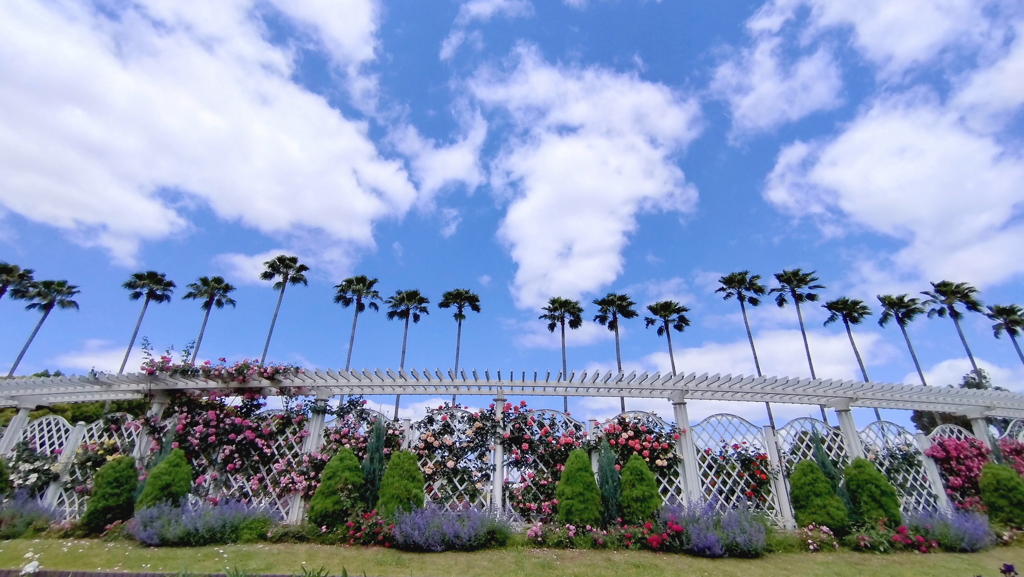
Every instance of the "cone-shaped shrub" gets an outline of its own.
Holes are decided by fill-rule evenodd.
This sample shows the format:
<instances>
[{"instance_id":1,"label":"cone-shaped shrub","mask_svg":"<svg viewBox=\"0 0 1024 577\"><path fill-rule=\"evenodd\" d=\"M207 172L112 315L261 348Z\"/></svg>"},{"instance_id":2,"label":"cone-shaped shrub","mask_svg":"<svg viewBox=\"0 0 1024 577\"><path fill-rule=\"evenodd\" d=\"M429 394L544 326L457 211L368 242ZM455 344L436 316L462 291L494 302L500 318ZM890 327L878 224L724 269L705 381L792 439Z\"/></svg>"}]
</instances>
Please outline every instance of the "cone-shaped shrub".
<instances>
[{"instance_id":1,"label":"cone-shaped shrub","mask_svg":"<svg viewBox=\"0 0 1024 577\"><path fill-rule=\"evenodd\" d=\"M840 498L846 510L849 511L852 507L846 487L842 482L842 476L837 468L826 452L820 436L815 432L812 436L813 449L812 453L812 457L814 461L831 484L832 492Z\"/></svg>"},{"instance_id":2,"label":"cone-shaped shrub","mask_svg":"<svg viewBox=\"0 0 1024 577\"><path fill-rule=\"evenodd\" d=\"M836 534L842 536L849 526L848 512L841 499L833 492L833 488L829 480L814 460L803 460L797 464L790 478L792 504L798 527L805 527L812 524L826 526Z\"/></svg>"},{"instance_id":3,"label":"cone-shaped shrub","mask_svg":"<svg viewBox=\"0 0 1024 577\"><path fill-rule=\"evenodd\" d=\"M81 521L81 527L90 534L102 533L107 526L117 521L125 521L131 518L134 512L134 498L138 480L135 461L131 456L120 456L101 466L95 474L93 494L88 501L86 511Z\"/></svg>"},{"instance_id":4,"label":"cone-shaped shrub","mask_svg":"<svg viewBox=\"0 0 1024 577\"><path fill-rule=\"evenodd\" d=\"M1017 528L1024 528L1024 481L1010 466L988 463L983 468L979 483L982 500L987 509L990 520L997 523Z\"/></svg>"},{"instance_id":5,"label":"cone-shaped shrub","mask_svg":"<svg viewBox=\"0 0 1024 577\"><path fill-rule=\"evenodd\" d=\"M181 449L175 449L151 470L136 504L136 509L140 510L164 502L168 502L176 506L180 505L183 498L189 493L192 483L192 470L186 459L185 454Z\"/></svg>"},{"instance_id":6,"label":"cone-shaped shrub","mask_svg":"<svg viewBox=\"0 0 1024 577\"><path fill-rule=\"evenodd\" d=\"M616 467L616 454L612 451L606 437L601 439L598 472L598 482L603 508L603 520L606 527L615 524L621 514L620 501L621 486L620 481L620 474Z\"/></svg>"},{"instance_id":7,"label":"cone-shaped shrub","mask_svg":"<svg viewBox=\"0 0 1024 577\"><path fill-rule=\"evenodd\" d=\"M6 460L0 458L0 498L10 493L12 488L12 483L10 479L10 472Z\"/></svg>"},{"instance_id":8,"label":"cone-shaped shrub","mask_svg":"<svg viewBox=\"0 0 1024 577\"><path fill-rule=\"evenodd\" d=\"M377 510L384 518L393 519L398 511L409 512L424 505L424 487L425 483L422 473L419 468L416 457L412 453L405 451L400 451L394 453L389 461L381 482Z\"/></svg>"},{"instance_id":9,"label":"cone-shaped shrub","mask_svg":"<svg viewBox=\"0 0 1024 577\"><path fill-rule=\"evenodd\" d=\"M637 525L642 524L655 518L662 504L662 500L658 490L657 482L644 459L635 452L621 471L621 496L622 518L625 523Z\"/></svg>"},{"instance_id":10,"label":"cone-shaped shrub","mask_svg":"<svg viewBox=\"0 0 1024 577\"><path fill-rule=\"evenodd\" d=\"M362 470L364 486L364 499L368 509L373 509L377 503L381 484L387 464L384 452L387 428L381 415L377 417L372 426L365 456L362 465Z\"/></svg>"},{"instance_id":11,"label":"cone-shaped shrub","mask_svg":"<svg viewBox=\"0 0 1024 577\"><path fill-rule=\"evenodd\" d=\"M321 481L309 503L308 518L313 525L320 527L334 528L346 522L363 502L364 496L362 492L364 488L362 467L351 449L343 448L326 464L321 477Z\"/></svg>"},{"instance_id":12,"label":"cone-shaped shrub","mask_svg":"<svg viewBox=\"0 0 1024 577\"><path fill-rule=\"evenodd\" d=\"M556 498L558 502L558 519L561 523L574 525L580 527L587 525L598 526L602 520L602 505L601 496L591 466L590 458L585 451L577 449L571 452L566 462L559 482L556 489Z\"/></svg>"},{"instance_id":13,"label":"cone-shaped shrub","mask_svg":"<svg viewBox=\"0 0 1024 577\"><path fill-rule=\"evenodd\" d=\"M859 526L875 526L880 519L886 519L886 524L893 529L902 523L898 497L894 488L885 476L870 462L862 458L856 458L844 470L846 486L852 507L849 513L851 524Z\"/></svg>"}]
</instances>

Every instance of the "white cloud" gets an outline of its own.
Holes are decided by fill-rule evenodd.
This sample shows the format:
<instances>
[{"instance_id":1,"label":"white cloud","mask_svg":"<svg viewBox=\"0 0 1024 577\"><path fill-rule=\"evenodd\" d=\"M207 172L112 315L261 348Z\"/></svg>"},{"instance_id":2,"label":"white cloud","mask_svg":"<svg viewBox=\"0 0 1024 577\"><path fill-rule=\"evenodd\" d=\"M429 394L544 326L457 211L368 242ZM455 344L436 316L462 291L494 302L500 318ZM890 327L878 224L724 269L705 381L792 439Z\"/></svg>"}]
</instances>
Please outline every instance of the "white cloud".
<instances>
[{"instance_id":1,"label":"white cloud","mask_svg":"<svg viewBox=\"0 0 1024 577\"><path fill-rule=\"evenodd\" d=\"M973 370L967 357L948 359L940 362L925 370L925 378L930 386L936 386L959 385L965 375ZM1015 392L1024 392L1024 386L1020 385L1024 377L1024 370L1016 366L1008 368L993 364L976 356L975 359L980 368L984 370L990 378L993 386L999 386ZM904 383L919 384L920 379L916 372L906 374L904 378Z\"/></svg>"},{"instance_id":2,"label":"white cloud","mask_svg":"<svg viewBox=\"0 0 1024 577\"><path fill-rule=\"evenodd\" d=\"M382 157L368 135L368 125L345 118L324 100L293 83L294 51L267 43L255 3L242 0L199 6L152 1L118 6L116 14L108 17L79 4L13 0L0 5L0 171L0 203L14 214L64 230L82 245L103 247L120 263L133 263L141 243L187 232L188 217L170 199L181 196L207 206L219 217L271 235L314 230L349 251L373 246L372 226L378 220L403 216L417 197L400 163ZM316 35L336 61L355 66L373 56L376 13L369 0L329 5L332 13L345 9L347 23L316 23ZM307 24L325 5L292 2L285 11Z\"/></svg>"},{"instance_id":3,"label":"white cloud","mask_svg":"<svg viewBox=\"0 0 1024 577\"><path fill-rule=\"evenodd\" d=\"M486 137L488 125L478 111L471 114L463 114L464 134L462 138L446 146L441 146L433 140L422 137L414 126L408 125L392 134L392 138L398 151L408 156L412 174L419 186L421 204L430 205L438 193L446 187L458 184L465 185L471 193L482 183L483 176L479 161L480 151Z\"/></svg>"},{"instance_id":4,"label":"white cloud","mask_svg":"<svg viewBox=\"0 0 1024 577\"><path fill-rule=\"evenodd\" d=\"M127 342L119 345L107 340L97 339L88 339L83 342L81 349L60 354L52 360L64 373L83 374L93 369L99 372L116 373L124 358ZM125 372L130 373L137 372L144 359L138 340L125 366ZM163 355L164 349L159 349L153 352Z\"/></svg>"},{"instance_id":5,"label":"white cloud","mask_svg":"<svg viewBox=\"0 0 1024 577\"><path fill-rule=\"evenodd\" d=\"M561 330L557 326L554 332L548 331L546 321L537 320L528 322L516 323L506 323L506 327L511 328L515 331L514 341L516 345L525 348L535 348L555 350L560 350L561 344ZM579 329L573 330L566 327L566 348L586 346L604 340L613 339L613 334L607 328L593 322L585 320ZM571 359L567 363L570 371L574 369Z\"/></svg>"},{"instance_id":6,"label":"white cloud","mask_svg":"<svg viewBox=\"0 0 1024 577\"><path fill-rule=\"evenodd\" d=\"M462 220L459 209L446 208L441 210L442 221L443 223L440 233L443 238L449 238L454 235L458 227Z\"/></svg>"},{"instance_id":7,"label":"white cloud","mask_svg":"<svg viewBox=\"0 0 1024 577\"><path fill-rule=\"evenodd\" d=\"M1024 23L1018 23L1014 30L1014 39L1012 43L1000 57L968 75L960 82L952 103L953 108L965 114L971 126L986 131L1000 128L1024 103L1024 89L1021 89L1021 80L1024 76Z\"/></svg>"},{"instance_id":8,"label":"white cloud","mask_svg":"<svg viewBox=\"0 0 1024 577\"><path fill-rule=\"evenodd\" d=\"M1016 247L1024 245L1024 227L1015 219L1016 209L1024 199L1024 158L1019 150L1007 148L996 139L969 131L955 115L944 110L924 91L877 101L830 141L797 142L782 149L765 185L764 197L777 208L792 215L813 217L828 233L856 228L865 229L905 242L905 246L889 258L885 268L925 279L957 278L983 286L1004 281L1024 272Z\"/></svg>"},{"instance_id":9,"label":"white cloud","mask_svg":"<svg viewBox=\"0 0 1024 577\"><path fill-rule=\"evenodd\" d=\"M784 63L779 37L763 36L757 39L753 47L744 50L737 56L725 62L716 69L711 85L712 92L729 103L733 119L733 134L740 135L767 131L786 123L798 120L815 112L835 108L842 102L838 94L842 88L841 73L829 50L821 47L812 54L800 57L791 63Z\"/></svg>"},{"instance_id":10,"label":"white cloud","mask_svg":"<svg viewBox=\"0 0 1024 577\"><path fill-rule=\"evenodd\" d=\"M518 266L512 289L518 307L538 308L553 295L575 298L613 282L622 270L622 250L637 225L636 216L643 211L693 211L698 194L675 163L675 156L698 135L699 108L694 100L685 100L666 87L605 69L556 66L544 62L535 48L520 46L515 52L516 67L507 73L485 70L469 81L471 91L482 104L507 111L517 130L492 165L491 183L497 194L511 200L498 234Z\"/></svg>"},{"instance_id":11,"label":"white cloud","mask_svg":"<svg viewBox=\"0 0 1024 577\"><path fill-rule=\"evenodd\" d=\"M478 281L482 286L486 287L490 286L493 278L489 275L484 274L479 277Z\"/></svg>"},{"instance_id":12,"label":"white cloud","mask_svg":"<svg viewBox=\"0 0 1024 577\"><path fill-rule=\"evenodd\" d=\"M643 314L647 305L657 301L672 300L684 305L690 305L696 300L685 280L679 277L673 277L665 280L653 280L642 283L627 286L623 292L634 296L639 305L638 310ZM639 294L644 294L643 299L639 298Z\"/></svg>"},{"instance_id":13,"label":"white cloud","mask_svg":"<svg viewBox=\"0 0 1024 577\"><path fill-rule=\"evenodd\" d=\"M468 0L461 4L451 32L442 42L439 57L442 61L449 60L467 39L471 40L477 45L478 49L482 46L482 39L478 31L467 33L466 28L475 22L486 23L496 16L502 16L509 19L531 17L534 13L534 5L528 0Z\"/></svg>"},{"instance_id":14,"label":"white cloud","mask_svg":"<svg viewBox=\"0 0 1024 577\"><path fill-rule=\"evenodd\" d=\"M271 249L264 252L250 255L238 253L224 253L214 257L214 262L225 269L224 276L235 284L249 284L254 285L266 283L259 278L265 268L264 263L280 255L294 255L295 253L287 249ZM306 264L307 260L300 258L300 263Z\"/></svg>"}]
</instances>

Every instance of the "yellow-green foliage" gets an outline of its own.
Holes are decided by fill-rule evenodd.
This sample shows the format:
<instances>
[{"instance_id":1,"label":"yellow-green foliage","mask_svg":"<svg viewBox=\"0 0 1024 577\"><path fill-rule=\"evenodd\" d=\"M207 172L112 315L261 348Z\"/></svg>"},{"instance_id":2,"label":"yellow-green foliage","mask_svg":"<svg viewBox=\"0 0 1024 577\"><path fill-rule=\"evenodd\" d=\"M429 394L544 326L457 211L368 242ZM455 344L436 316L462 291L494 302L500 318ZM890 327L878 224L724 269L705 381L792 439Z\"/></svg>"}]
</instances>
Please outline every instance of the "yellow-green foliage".
<instances>
[{"instance_id":1,"label":"yellow-green foliage","mask_svg":"<svg viewBox=\"0 0 1024 577\"><path fill-rule=\"evenodd\" d=\"M140 510L164 502L169 502L177 506L190 491L192 483L192 470L186 459L185 454L181 449L175 449L151 470L136 504L136 509Z\"/></svg>"},{"instance_id":2,"label":"yellow-green foliage","mask_svg":"<svg viewBox=\"0 0 1024 577\"><path fill-rule=\"evenodd\" d=\"M93 493L87 504L87 509L81 521L81 527L89 533L95 534L102 533L107 526L117 521L126 521L132 517L134 510L134 497L138 481L135 460L129 456L120 456L108 462L98 469L95 475Z\"/></svg>"},{"instance_id":3,"label":"yellow-green foliage","mask_svg":"<svg viewBox=\"0 0 1024 577\"><path fill-rule=\"evenodd\" d=\"M658 490L657 482L644 459L635 452L621 471L621 494L620 501L623 521L628 524L642 524L655 518L662 504L662 500Z\"/></svg>"},{"instance_id":4,"label":"yellow-green foliage","mask_svg":"<svg viewBox=\"0 0 1024 577\"><path fill-rule=\"evenodd\" d=\"M556 497L558 501L558 519L561 523L575 525L581 527L586 525L599 526L602 520L602 505L601 496L592 470L589 456L585 451L577 449L571 452L567 460L556 490Z\"/></svg>"},{"instance_id":5,"label":"yellow-green foliage","mask_svg":"<svg viewBox=\"0 0 1024 577\"><path fill-rule=\"evenodd\" d=\"M390 459L381 482L377 509L378 513L387 518L392 519L398 511L408 512L414 509L423 507L425 497L424 492L425 481L418 465L416 457L412 453L405 451L394 452Z\"/></svg>"},{"instance_id":6,"label":"yellow-green foliage","mask_svg":"<svg viewBox=\"0 0 1024 577\"><path fill-rule=\"evenodd\" d=\"M1024 480L1009 466L990 463L983 467L981 477L979 482L982 500L988 511L989 517L993 522L1017 528L1024 528Z\"/></svg>"},{"instance_id":7,"label":"yellow-green foliage","mask_svg":"<svg viewBox=\"0 0 1024 577\"><path fill-rule=\"evenodd\" d=\"M323 471L320 484L310 501L308 519L314 526L333 528L345 523L357 509L361 501L364 486L362 468L352 449L344 448L328 462Z\"/></svg>"},{"instance_id":8,"label":"yellow-green foliage","mask_svg":"<svg viewBox=\"0 0 1024 577\"><path fill-rule=\"evenodd\" d=\"M901 524L901 516L898 497L894 488L885 476L870 462L862 458L856 458L844 469L845 483L853 510L849 511L851 524L859 526L875 526L880 519L886 519L886 524L893 528Z\"/></svg>"},{"instance_id":9,"label":"yellow-green foliage","mask_svg":"<svg viewBox=\"0 0 1024 577\"><path fill-rule=\"evenodd\" d=\"M844 535L849 524L848 512L840 497L835 494L829 480L814 460L803 460L797 464L790 478L792 504L798 526L805 527L811 524L826 526L839 535Z\"/></svg>"}]
</instances>

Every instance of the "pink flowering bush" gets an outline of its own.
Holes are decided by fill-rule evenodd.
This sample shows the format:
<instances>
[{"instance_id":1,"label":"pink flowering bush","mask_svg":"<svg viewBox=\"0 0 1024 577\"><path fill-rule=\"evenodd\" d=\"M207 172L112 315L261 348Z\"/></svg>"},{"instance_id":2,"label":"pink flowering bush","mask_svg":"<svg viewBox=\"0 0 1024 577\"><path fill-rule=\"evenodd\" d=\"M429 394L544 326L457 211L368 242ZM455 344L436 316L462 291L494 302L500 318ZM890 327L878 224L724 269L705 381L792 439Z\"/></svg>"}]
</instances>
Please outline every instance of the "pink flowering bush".
<instances>
[{"instance_id":1,"label":"pink flowering bush","mask_svg":"<svg viewBox=\"0 0 1024 577\"><path fill-rule=\"evenodd\" d=\"M447 403L431 411L417 424L411 449L418 457L427 487L427 498L434 502L446 504L453 498L460 501L475 502L481 495L490 481L495 467L490 457L497 428L493 406L488 410L472 412L466 410L461 406Z\"/></svg>"},{"instance_id":2,"label":"pink flowering bush","mask_svg":"<svg viewBox=\"0 0 1024 577\"><path fill-rule=\"evenodd\" d=\"M990 451L981 440L973 438L962 440L946 437L937 437L932 439L933 445L924 452L935 461L943 478L947 494L952 502L959 508L975 510L984 510L981 503L979 482L982 468L988 461Z\"/></svg>"},{"instance_id":3,"label":"pink flowering bush","mask_svg":"<svg viewBox=\"0 0 1024 577\"><path fill-rule=\"evenodd\" d=\"M225 358L221 358L215 363L208 360L197 366L188 361L191 352L188 346L181 352L179 363L174 360L173 348L169 348L163 355L154 356L149 340L143 337L142 346L144 360L140 368L141 372L148 375L164 374L170 376L179 376L219 382L229 385L239 385L255 381L275 381L303 373L303 369L289 364L262 364L256 359L244 359L229 365ZM282 392L293 395L301 395L307 392L298 387L286 387Z\"/></svg>"},{"instance_id":4,"label":"pink flowering bush","mask_svg":"<svg viewBox=\"0 0 1024 577\"><path fill-rule=\"evenodd\" d=\"M1019 475L1024 476L1024 444L1014 439L1005 438L999 440L998 445L1003 458L1006 464L1012 467Z\"/></svg>"},{"instance_id":5,"label":"pink flowering bush","mask_svg":"<svg viewBox=\"0 0 1024 577\"><path fill-rule=\"evenodd\" d=\"M768 455L760 448L744 442L729 444L724 442L717 452L708 447L698 456L707 463L706 467L712 471L712 478L709 483L712 493L727 502L734 502L738 499L747 501L756 505L767 501L771 493L771 477L775 472L770 463ZM740 483L728 483L731 477L737 477Z\"/></svg>"},{"instance_id":6,"label":"pink flowering bush","mask_svg":"<svg viewBox=\"0 0 1024 577\"><path fill-rule=\"evenodd\" d=\"M667 471L676 471L680 461L675 449L676 443L680 437L680 430L674 425L663 426L641 414L628 414L618 416L602 428L601 433L607 438L610 445L617 456L616 462L619 467L624 466L633 454L638 454L645 460L649 468L657 476L661 476Z\"/></svg>"}]
</instances>

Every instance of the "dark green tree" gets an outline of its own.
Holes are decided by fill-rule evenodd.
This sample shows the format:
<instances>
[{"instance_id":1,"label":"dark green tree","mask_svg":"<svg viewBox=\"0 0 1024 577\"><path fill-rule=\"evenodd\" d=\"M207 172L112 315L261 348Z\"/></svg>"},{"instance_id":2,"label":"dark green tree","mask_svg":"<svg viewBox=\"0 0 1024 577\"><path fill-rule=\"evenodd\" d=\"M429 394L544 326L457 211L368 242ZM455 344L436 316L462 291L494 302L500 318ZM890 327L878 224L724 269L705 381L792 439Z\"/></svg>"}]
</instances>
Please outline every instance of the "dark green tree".
<instances>
[{"instance_id":1,"label":"dark green tree","mask_svg":"<svg viewBox=\"0 0 1024 577\"><path fill-rule=\"evenodd\" d=\"M167 279L165 274L151 271L133 273L129 279L122 284L123 288L130 291L129 298L134 301L144 299L143 306L118 373L122 374L138 334L141 324L150 302L158 303L171 302L173 290L176 286L174 282Z\"/></svg>"},{"instance_id":2,"label":"dark green tree","mask_svg":"<svg viewBox=\"0 0 1024 577\"><path fill-rule=\"evenodd\" d=\"M346 372L350 369L358 316L368 308L379 312L379 306L376 301L381 301L382 297L374 287L379 281L375 278L371 279L364 275L358 275L343 280L340 284L335 286L336 294L333 301L345 308L355 305L353 320L345 368Z\"/></svg>"},{"instance_id":3,"label":"dark green tree","mask_svg":"<svg viewBox=\"0 0 1024 577\"><path fill-rule=\"evenodd\" d=\"M926 313L926 308L921 305L920 299L911 297L905 293L900 295L878 295L877 297L882 307L882 312L878 324L883 327L891 320L895 320L900 328L917 371L923 385L928 386L921 366L907 333L906 326L921 314Z\"/></svg>"},{"instance_id":4,"label":"dark green tree","mask_svg":"<svg viewBox=\"0 0 1024 577\"><path fill-rule=\"evenodd\" d=\"M791 500L798 527L805 527L811 524L827 526L838 535L844 535L849 525L848 512L842 500L836 495L830 482L821 469L813 460L803 460L798 463L789 479L791 488Z\"/></svg>"},{"instance_id":5,"label":"dark green tree","mask_svg":"<svg viewBox=\"0 0 1024 577\"><path fill-rule=\"evenodd\" d=\"M150 471L144 485L143 489L136 502L136 511L162 503L168 502L176 506L180 505L182 501L188 494L192 485L192 471L191 467L186 459L184 451L180 449L174 449Z\"/></svg>"},{"instance_id":6,"label":"dark green tree","mask_svg":"<svg viewBox=\"0 0 1024 577\"><path fill-rule=\"evenodd\" d=\"M406 451L398 451L392 455L382 480L377 508L378 513L388 519L393 519L398 511L410 512L414 509L423 507L425 498L424 489L425 482L422 473L419 468L415 455Z\"/></svg>"},{"instance_id":7,"label":"dark green tree","mask_svg":"<svg viewBox=\"0 0 1024 577\"><path fill-rule=\"evenodd\" d=\"M5 497L10 494L12 487L12 483L10 477L10 471L6 459L0 458L0 502Z\"/></svg>"},{"instance_id":8,"label":"dark green tree","mask_svg":"<svg viewBox=\"0 0 1024 577\"><path fill-rule=\"evenodd\" d=\"M78 286L69 284L66 280L43 280L45 281L34 282L28 287L22 299L32 301L26 306L26 310L40 310L43 314L16 359L7 376L9 378L13 377L16 370L44 322L53 309L79 309L79 304L72 298L79 293Z\"/></svg>"},{"instance_id":9,"label":"dark green tree","mask_svg":"<svg viewBox=\"0 0 1024 577\"><path fill-rule=\"evenodd\" d=\"M942 318L948 315L954 322L955 327L973 368L976 373L979 369L972 352L968 345L960 324L963 313L956 307L960 305L969 311L982 313L982 304L977 298L978 289L966 283L954 283L945 279L938 283L932 282L933 291L923 291L922 294L930 297L922 303L931 307L927 313L929 318L936 316Z\"/></svg>"},{"instance_id":10,"label":"dark green tree","mask_svg":"<svg viewBox=\"0 0 1024 577\"><path fill-rule=\"evenodd\" d=\"M1024 329L1024 309L1017 305L1014 304L1010 305L997 305L989 306L987 316L996 323L992 326L995 338L1000 338L1003 331L1008 334L1021 362L1024 363L1024 356L1018 343L1017 338Z\"/></svg>"},{"instance_id":11,"label":"dark green tree","mask_svg":"<svg viewBox=\"0 0 1024 577\"><path fill-rule=\"evenodd\" d=\"M621 516L621 490L620 473L616 468L616 455L612 450L606 438L602 437L600 444L598 466L598 483L602 501L604 526L613 526Z\"/></svg>"},{"instance_id":12,"label":"dark green tree","mask_svg":"<svg viewBox=\"0 0 1024 577\"><path fill-rule=\"evenodd\" d=\"M655 518L662 504L662 500L658 490L656 478L649 468L643 457L635 452L629 459L627 463L621 470L621 498L622 518L625 523L638 525L651 520Z\"/></svg>"},{"instance_id":13,"label":"dark green tree","mask_svg":"<svg viewBox=\"0 0 1024 577\"><path fill-rule=\"evenodd\" d=\"M382 416L378 416L371 428L368 442L366 455L362 463L362 469L364 484L364 493L367 507L371 509L375 507L377 503L381 484L387 465L384 452L387 428Z\"/></svg>"},{"instance_id":14,"label":"dark green tree","mask_svg":"<svg viewBox=\"0 0 1024 577\"><path fill-rule=\"evenodd\" d=\"M467 318L465 312L467 308L472 311L477 313L481 312L479 296L468 289L454 289L443 293L441 301L437 304L439 308L446 308L454 307L455 309L453 316L457 323L457 338L454 371L455 378L458 378L460 360L462 327L463 321ZM456 397L457 396L453 395L452 400L454 406Z\"/></svg>"},{"instance_id":15,"label":"dark green tree","mask_svg":"<svg viewBox=\"0 0 1024 577\"><path fill-rule=\"evenodd\" d=\"M817 379L812 359L801 308L801 303L808 302L815 302L820 298L816 291L827 288L823 285L817 284L819 280L814 271L806 273L799 268L782 271L773 275L780 286L769 290L770 294L776 294L776 303L779 308L784 308L791 299L796 309L806 355L812 379ZM820 408L823 421L827 422L827 418L823 404Z\"/></svg>"},{"instance_id":16,"label":"dark green tree","mask_svg":"<svg viewBox=\"0 0 1024 577\"><path fill-rule=\"evenodd\" d=\"M260 279L266 281L275 281L273 289L279 291L279 295L263 352L260 361L261 366L265 363L267 354L282 302L286 287L290 285L299 285L308 286L308 281L305 274L310 268L298 262L298 257L283 254L264 262L265 269L260 275Z\"/></svg>"},{"instance_id":17,"label":"dark green tree","mask_svg":"<svg viewBox=\"0 0 1024 577\"><path fill-rule=\"evenodd\" d=\"M657 326L656 332L657 336L665 336L667 340L671 366L673 375L677 374L671 338L671 328L681 333L691 322L684 313L689 312L689 308L669 299L648 305L647 309L653 316L645 317L645 327Z\"/></svg>"},{"instance_id":18,"label":"dark green tree","mask_svg":"<svg viewBox=\"0 0 1024 577\"><path fill-rule=\"evenodd\" d=\"M894 528L901 524L901 515L898 496L895 489L886 477L868 459L856 458L844 469L845 483L852 507L849 512L851 524L855 526L875 526L881 519L885 519L887 527Z\"/></svg>"},{"instance_id":19,"label":"dark green tree","mask_svg":"<svg viewBox=\"0 0 1024 577\"><path fill-rule=\"evenodd\" d=\"M135 461L131 456L121 456L110 461L99 468L94 477L94 490L87 504L87 509L81 520L80 526L91 534L99 534L104 532L107 526L117 521L125 521L131 518L134 512L134 500L138 479Z\"/></svg>"},{"instance_id":20,"label":"dark green tree","mask_svg":"<svg viewBox=\"0 0 1024 577\"><path fill-rule=\"evenodd\" d=\"M219 276L209 277L204 276L199 278L197 282L191 283L185 287L190 290L181 298L189 300L202 300L201 308L205 311L203 320L196 344L192 352L191 363L195 363L204 335L210 313L213 308L221 309L227 306L236 307L236 301L229 296L236 288Z\"/></svg>"},{"instance_id":21,"label":"dark green tree","mask_svg":"<svg viewBox=\"0 0 1024 577\"><path fill-rule=\"evenodd\" d=\"M343 524L359 510L363 502L363 473L359 462L352 450L343 447L326 465L321 476L321 481L310 501L307 517L312 525L332 529Z\"/></svg>"},{"instance_id":22,"label":"dark green tree","mask_svg":"<svg viewBox=\"0 0 1024 577\"><path fill-rule=\"evenodd\" d=\"M617 370L619 374L623 373L620 342L619 319L631 319L637 317L639 313L634 308L636 304L627 294L608 293L605 297L592 301L599 307L598 314L594 317L594 321L606 327L614 333ZM624 397L620 397L620 412L626 412Z\"/></svg>"},{"instance_id":23,"label":"dark green tree","mask_svg":"<svg viewBox=\"0 0 1024 577\"><path fill-rule=\"evenodd\" d=\"M24 298L34 282L33 273L35 272L31 269L23 269L16 265L0 261L0 299L10 291L12 299L19 300Z\"/></svg>"},{"instance_id":24,"label":"dark green tree","mask_svg":"<svg viewBox=\"0 0 1024 577\"><path fill-rule=\"evenodd\" d=\"M1009 466L991 463L984 465L979 483L982 501L987 509L990 520L995 523L1015 528L1024 528L1024 480Z\"/></svg>"},{"instance_id":25,"label":"dark green tree","mask_svg":"<svg viewBox=\"0 0 1024 577\"><path fill-rule=\"evenodd\" d=\"M430 302L428 298L422 295L419 290L398 290L392 297L386 298L385 302L390 310L385 314L388 320L400 319L404 321L404 328L399 369L404 369L404 364L407 348L407 340L410 320L417 325L423 315L428 315L429 311L426 305ZM401 395L396 395L395 409L393 417L397 421Z\"/></svg>"},{"instance_id":26,"label":"dark green tree","mask_svg":"<svg viewBox=\"0 0 1024 577\"><path fill-rule=\"evenodd\" d=\"M583 527L587 525L598 526L602 520L602 499L592 470L589 456L585 451L577 449L570 453L556 489L556 498L558 502L557 516L560 523Z\"/></svg>"},{"instance_id":27,"label":"dark green tree","mask_svg":"<svg viewBox=\"0 0 1024 577\"><path fill-rule=\"evenodd\" d=\"M867 317L872 314L870 309L863 301L844 297L826 302L823 306L830 314L823 325L827 326L839 320L843 322L851 345L865 382L870 382L866 369L865 364L853 337L851 325L858 325ZM875 408L874 413L877 421L881 421L879 409Z\"/></svg>"},{"instance_id":28,"label":"dark green tree","mask_svg":"<svg viewBox=\"0 0 1024 577\"><path fill-rule=\"evenodd\" d=\"M724 275L719 279L720 287L714 292L723 293L723 300L728 300L735 297L739 303L754 362L757 376L761 378L762 374L746 309L747 303L755 307L760 305L761 301L760 297L764 296L767 292L767 288L760 283L761 275L751 275L749 271L745 270ZM766 401L765 405L771 426L775 427L774 419L770 404Z\"/></svg>"},{"instance_id":29,"label":"dark green tree","mask_svg":"<svg viewBox=\"0 0 1024 577\"><path fill-rule=\"evenodd\" d=\"M569 376L567 369L566 346L566 325L570 329L575 330L580 328L583 322L582 317L583 309L581 303L578 301L560 297L551 297L547 306L542 308L545 313L538 318L548 322L547 329L552 333L560 327L561 339L562 370L559 381L567 381ZM563 411L568 413L567 396L563 396Z\"/></svg>"}]
</instances>

